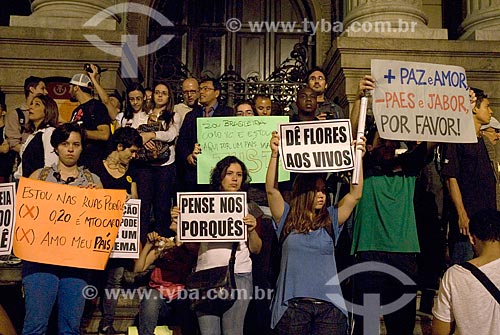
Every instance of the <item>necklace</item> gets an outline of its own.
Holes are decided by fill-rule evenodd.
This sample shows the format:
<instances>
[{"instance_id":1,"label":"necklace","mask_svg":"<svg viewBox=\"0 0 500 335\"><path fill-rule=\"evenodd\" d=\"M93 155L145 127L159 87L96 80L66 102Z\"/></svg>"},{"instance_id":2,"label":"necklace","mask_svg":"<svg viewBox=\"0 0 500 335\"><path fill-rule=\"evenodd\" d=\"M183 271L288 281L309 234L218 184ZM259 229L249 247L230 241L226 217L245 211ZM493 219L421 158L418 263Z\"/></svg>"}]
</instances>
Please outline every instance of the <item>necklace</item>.
<instances>
[{"instance_id":1,"label":"necklace","mask_svg":"<svg viewBox=\"0 0 500 335\"><path fill-rule=\"evenodd\" d=\"M120 162L116 159L110 156L108 156L105 161L105 162L110 169L115 170L116 170L121 173L125 173L128 169L128 164Z\"/></svg>"}]
</instances>

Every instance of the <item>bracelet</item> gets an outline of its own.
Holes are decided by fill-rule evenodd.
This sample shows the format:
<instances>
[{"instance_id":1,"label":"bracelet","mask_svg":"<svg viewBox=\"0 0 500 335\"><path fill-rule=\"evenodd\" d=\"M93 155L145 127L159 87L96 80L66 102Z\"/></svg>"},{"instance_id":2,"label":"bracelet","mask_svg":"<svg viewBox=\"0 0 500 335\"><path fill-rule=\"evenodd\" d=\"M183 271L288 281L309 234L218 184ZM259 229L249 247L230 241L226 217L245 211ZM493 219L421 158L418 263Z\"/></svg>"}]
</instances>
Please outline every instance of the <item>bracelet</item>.
<instances>
[{"instance_id":1,"label":"bracelet","mask_svg":"<svg viewBox=\"0 0 500 335\"><path fill-rule=\"evenodd\" d=\"M279 154L274 155L272 154L271 153L271 158L278 158Z\"/></svg>"}]
</instances>

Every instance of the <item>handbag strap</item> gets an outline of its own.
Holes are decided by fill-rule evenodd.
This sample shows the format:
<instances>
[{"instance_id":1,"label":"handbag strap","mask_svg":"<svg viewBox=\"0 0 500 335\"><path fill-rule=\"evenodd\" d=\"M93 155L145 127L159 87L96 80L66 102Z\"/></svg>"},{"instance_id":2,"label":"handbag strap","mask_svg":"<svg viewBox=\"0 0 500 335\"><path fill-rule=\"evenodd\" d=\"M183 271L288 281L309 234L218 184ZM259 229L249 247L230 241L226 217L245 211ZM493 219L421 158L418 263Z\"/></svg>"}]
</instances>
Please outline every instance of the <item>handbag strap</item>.
<instances>
[{"instance_id":1,"label":"handbag strap","mask_svg":"<svg viewBox=\"0 0 500 335\"><path fill-rule=\"evenodd\" d=\"M495 285L479 268L472 264L468 262L466 262L459 265L470 271L483 285L495 299L500 305L500 291Z\"/></svg>"},{"instance_id":2,"label":"handbag strap","mask_svg":"<svg viewBox=\"0 0 500 335\"><path fill-rule=\"evenodd\" d=\"M231 254L229 261L229 268L232 274L233 273L234 275L235 259L236 253L239 243L240 242L233 242Z\"/></svg>"}]
</instances>

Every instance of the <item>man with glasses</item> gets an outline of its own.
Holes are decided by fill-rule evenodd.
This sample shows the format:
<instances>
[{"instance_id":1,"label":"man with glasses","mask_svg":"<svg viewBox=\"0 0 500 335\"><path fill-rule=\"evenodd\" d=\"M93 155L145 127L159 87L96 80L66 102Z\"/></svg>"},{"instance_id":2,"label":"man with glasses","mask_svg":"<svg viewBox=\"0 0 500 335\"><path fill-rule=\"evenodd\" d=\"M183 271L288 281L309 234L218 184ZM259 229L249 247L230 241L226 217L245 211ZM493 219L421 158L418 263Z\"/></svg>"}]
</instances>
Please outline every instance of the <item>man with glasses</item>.
<instances>
[{"instance_id":1,"label":"man with glasses","mask_svg":"<svg viewBox=\"0 0 500 335\"><path fill-rule=\"evenodd\" d=\"M191 111L194 107L198 105L198 100L200 96L199 87L198 81L194 78L188 78L183 81L182 86L182 90L183 102L179 103L175 105L173 111L181 116L181 125L187 113Z\"/></svg>"},{"instance_id":2,"label":"man with glasses","mask_svg":"<svg viewBox=\"0 0 500 335\"><path fill-rule=\"evenodd\" d=\"M212 78L202 79L199 88L200 93L199 100L200 106L194 106L192 111L188 112L181 127L176 147L176 156L180 182L178 183L179 187L179 191L199 191L201 190L197 182L197 171L196 167L197 161L197 155L202 152L197 136L196 119L200 117L234 116L234 109L222 105L217 101L221 91L221 86L220 82Z\"/></svg>"}]
</instances>

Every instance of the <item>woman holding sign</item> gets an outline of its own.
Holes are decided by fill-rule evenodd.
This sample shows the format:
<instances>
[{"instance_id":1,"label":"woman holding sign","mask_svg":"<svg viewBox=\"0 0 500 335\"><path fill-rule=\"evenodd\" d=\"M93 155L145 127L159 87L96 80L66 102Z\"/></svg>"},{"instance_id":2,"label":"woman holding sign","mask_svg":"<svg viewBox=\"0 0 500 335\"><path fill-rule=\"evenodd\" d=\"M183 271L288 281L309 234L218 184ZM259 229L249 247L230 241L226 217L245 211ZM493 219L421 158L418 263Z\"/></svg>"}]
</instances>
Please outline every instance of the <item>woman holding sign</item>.
<instances>
[{"instance_id":1,"label":"woman holding sign","mask_svg":"<svg viewBox=\"0 0 500 335\"><path fill-rule=\"evenodd\" d=\"M256 230L257 220L252 214L248 214L242 219L248 230L248 241L240 242L236 252L236 257L234 269L236 286L240 293L237 300L226 312L221 315L197 312L201 335L217 335L222 334L226 335L243 334L243 329L245 317L253 290L252 277L252 261L249 253L259 254L263 243ZM234 156L228 156L217 163L211 174L210 182L212 191L232 192L246 191L250 180L247 168L243 162ZM196 271L227 265L231 254L233 242L201 242L199 248ZM179 209L175 206L172 212L172 222L176 223L178 219Z\"/></svg>"},{"instance_id":2,"label":"woman holding sign","mask_svg":"<svg viewBox=\"0 0 500 335\"><path fill-rule=\"evenodd\" d=\"M362 194L363 182L362 173L358 185L351 184L350 191L339 202L337 207L329 206L325 189L325 175L317 174L298 174L295 180L290 204L286 203L276 185L278 160L279 136L277 132L273 132L270 143L271 155L266 178L266 188L269 204L282 250L280 271L272 304L271 328L276 328L278 334L346 334L347 326L346 309L338 279L331 285L324 285L338 275L334 255L334 246L343 224L348 219ZM364 141L357 144L357 149L365 151Z\"/></svg>"},{"instance_id":3,"label":"woman holding sign","mask_svg":"<svg viewBox=\"0 0 500 335\"><path fill-rule=\"evenodd\" d=\"M79 335L80 321L83 313L85 302L85 291L89 278L90 270L27 261L23 261L22 282L25 295L25 304L26 312L23 329L23 334L45 334L53 307L57 300L58 308L58 333ZM85 143L84 130L78 125L74 123L65 123L55 128L50 141L59 158L57 164L39 169L31 174L30 178L56 183L91 188L103 188L99 177L83 167L77 165Z\"/></svg>"}]
</instances>

